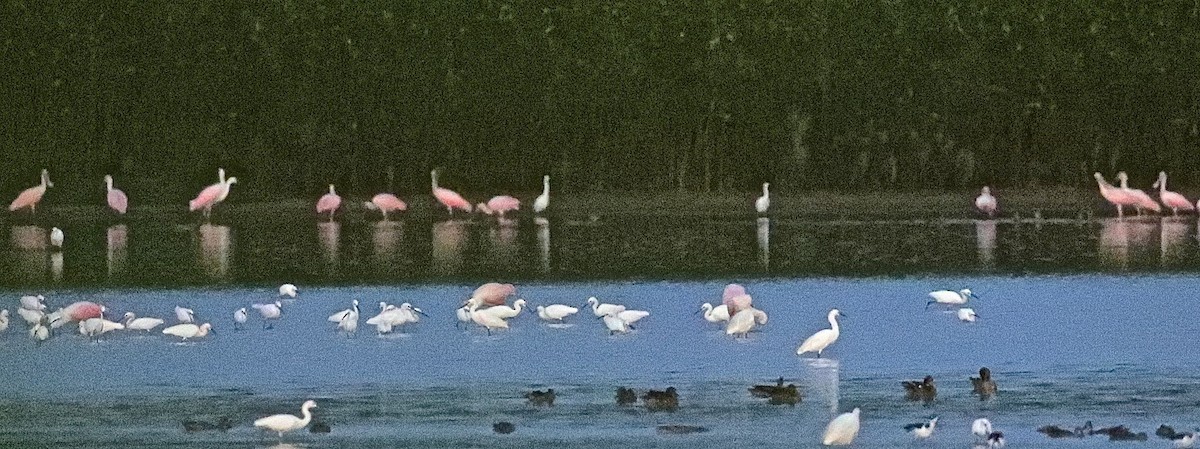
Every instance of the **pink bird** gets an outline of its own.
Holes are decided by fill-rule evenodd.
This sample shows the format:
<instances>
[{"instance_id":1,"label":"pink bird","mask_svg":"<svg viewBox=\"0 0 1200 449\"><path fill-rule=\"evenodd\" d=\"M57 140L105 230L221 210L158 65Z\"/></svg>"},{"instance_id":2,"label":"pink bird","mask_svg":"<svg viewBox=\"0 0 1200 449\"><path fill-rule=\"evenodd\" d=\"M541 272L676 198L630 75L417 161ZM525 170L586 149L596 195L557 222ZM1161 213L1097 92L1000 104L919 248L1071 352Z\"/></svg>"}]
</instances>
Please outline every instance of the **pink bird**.
<instances>
[{"instance_id":1,"label":"pink bird","mask_svg":"<svg viewBox=\"0 0 1200 449\"><path fill-rule=\"evenodd\" d=\"M219 169L219 182L207 187L200 192L197 197L189 202L189 211L195 211L203 208L205 218L209 217L212 207L216 204L222 201L228 196L231 185L237 182L237 177L232 177L225 179L223 169Z\"/></svg>"},{"instance_id":2,"label":"pink bird","mask_svg":"<svg viewBox=\"0 0 1200 449\"><path fill-rule=\"evenodd\" d=\"M979 212L986 215L990 218L994 216L997 210L997 200L990 192L990 188L986 186L982 187L980 195L975 200L975 206Z\"/></svg>"},{"instance_id":3,"label":"pink bird","mask_svg":"<svg viewBox=\"0 0 1200 449\"><path fill-rule=\"evenodd\" d=\"M111 175L105 175L104 180L107 187L107 203L113 210L120 214L125 214L127 210L128 199L126 194L122 191L113 187L113 179Z\"/></svg>"},{"instance_id":4,"label":"pink bird","mask_svg":"<svg viewBox=\"0 0 1200 449\"><path fill-rule=\"evenodd\" d=\"M1135 206L1140 216L1144 209L1148 209L1157 213L1161 212L1161 208L1159 204L1153 200L1150 196L1140 189L1129 188L1127 184L1128 180L1127 174L1123 171L1118 173L1118 177L1121 183L1121 189L1131 194L1135 200Z\"/></svg>"},{"instance_id":5,"label":"pink bird","mask_svg":"<svg viewBox=\"0 0 1200 449\"><path fill-rule=\"evenodd\" d=\"M376 195L368 202L364 203L364 207L373 210L377 210L381 212L385 221L387 220L387 213L395 211L406 211L408 207L406 203L394 195L389 193L381 193Z\"/></svg>"},{"instance_id":6,"label":"pink bird","mask_svg":"<svg viewBox=\"0 0 1200 449\"><path fill-rule=\"evenodd\" d=\"M1093 174L1099 186L1100 193L1104 199L1117 208L1118 213L1118 217L1123 217L1123 206L1135 206L1138 202L1131 194L1123 189L1114 186L1105 181L1101 173L1097 172Z\"/></svg>"},{"instance_id":7,"label":"pink bird","mask_svg":"<svg viewBox=\"0 0 1200 449\"><path fill-rule=\"evenodd\" d=\"M1187 211L1196 210L1191 202L1182 195L1176 192L1168 191L1166 185L1167 177L1166 173L1160 171L1156 182L1151 186L1159 189L1159 197L1161 202L1168 207L1172 209L1174 215L1178 215L1180 209Z\"/></svg>"},{"instance_id":8,"label":"pink bird","mask_svg":"<svg viewBox=\"0 0 1200 449\"><path fill-rule=\"evenodd\" d=\"M519 210L520 205L520 201L512 196L504 195L492 197L486 204L483 212L490 215L496 215L502 218L507 212Z\"/></svg>"},{"instance_id":9,"label":"pink bird","mask_svg":"<svg viewBox=\"0 0 1200 449\"><path fill-rule=\"evenodd\" d=\"M341 197L337 195L333 184L329 184L329 192L321 197L316 204L316 210L318 214L328 212L330 221L333 221L333 217L334 213L341 203Z\"/></svg>"},{"instance_id":10,"label":"pink bird","mask_svg":"<svg viewBox=\"0 0 1200 449\"><path fill-rule=\"evenodd\" d=\"M53 187L53 183L49 180L48 171L44 168L41 172L41 184L24 190L13 200L9 207L9 211L15 211L25 207L29 207L31 213L35 213L37 204L39 203L48 187Z\"/></svg>"},{"instance_id":11,"label":"pink bird","mask_svg":"<svg viewBox=\"0 0 1200 449\"><path fill-rule=\"evenodd\" d=\"M106 308L96 303L88 301L78 301L62 309L63 316L69 321L83 321L92 318L102 318L102 315Z\"/></svg>"},{"instance_id":12,"label":"pink bird","mask_svg":"<svg viewBox=\"0 0 1200 449\"><path fill-rule=\"evenodd\" d=\"M467 306L476 305L483 306L485 305L490 306L505 305L507 298L515 294L515 286L512 284L505 284L490 282L482 285L476 289L466 303Z\"/></svg>"},{"instance_id":13,"label":"pink bird","mask_svg":"<svg viewBox=\"0 0 1200 449\"><path fill-rule=\"evenodd\" d=\"M462 196L452 190L438 187L437 180L437 169L431 172L431 179L432 193L438 202L447 208L449 213L452 215L455 209L460 209L468 213L472 210L470 203L465 200Z\"/></svg>"},{"instance_id":14,"label":"pink bird","mask_svg":"<svg viewBox=\"0 0 1200 449\"><path fill-rule=\"evenodd\" d=\"M722 299L722 303L726 306L730 316L736 315L738 311L751 307L752 303L752 298L747 294L745 289L742 285L734 283L726 286L723 292Z\"/></svg>"}]
</instances>

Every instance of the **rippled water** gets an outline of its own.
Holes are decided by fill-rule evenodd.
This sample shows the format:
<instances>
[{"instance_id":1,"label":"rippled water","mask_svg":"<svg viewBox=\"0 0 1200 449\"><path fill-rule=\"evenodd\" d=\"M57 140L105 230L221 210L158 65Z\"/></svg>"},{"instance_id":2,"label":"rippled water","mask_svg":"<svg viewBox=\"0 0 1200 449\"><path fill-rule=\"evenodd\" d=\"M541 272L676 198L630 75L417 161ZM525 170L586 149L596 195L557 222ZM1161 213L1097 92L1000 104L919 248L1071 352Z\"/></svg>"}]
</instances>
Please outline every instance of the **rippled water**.
<instances>
[{"instance_id":1,"label":"rippled water","mask_svg":"<svg viewBox=\"0 0 1200 449\"><path fill-rule=\"evenodd\" d=\"M285 318L268 331L253 320L245 331L233 331L229 316L235 308L275 298L273 287L66 289L45 291L53 307L84 298L103 302L114 312L171 318L175 304L191 305L202 319L216 323L217 335L184 345L161 336L115 335L95 343L64 333L38 347L22 334L19 322L0 340L0 447L273 446L281 441L249 426L254 419L271 413L296 412L303 399L317 399L316 417L332 425L330 435L294 433L281 442L298 447L728 447L732 443L769 447L816 447L823 427L836 412L862 407L864 426L854 448L889 448L913 445L900 427L936 414L942 417L935 438L920 447L969 447L969 421L988 416L1008 437L1010 447L1094 447L1106 443L1097 435L1085 440L1049 440L1034 429L1053 422L1070 428L1090 419L1098 426L1122 424L1151 435L1147 446L1168 445L1152 435L1159 423L1193 428L1200 399L1200 374L1195 368L1199 277L1192 275L1115 275L995 276L970 274L952 277L761 279L746 282L757 306L771 314L770 322L745 340L734 340L693 313L701 301L715 299L727 279L704 281L532 281L519 284L519 295L534 304L580 304L589 295L652 312L631 335L608 336L600 322L581 313L566 327L550 327L525 314L494 335L454 326L453 309L473 287L467 284L302 287L301 298L284 304ZM379 338L366 327L354 339L338 335L324 317L347 306L352 297L362 300L364 318L373 314L377 301L411 301L432 315L404 333ZM612 399L615 387L679 388L681 409L674 413L618 408ZM948 310L924 307L928 290L969 286L982 297L972 305L982 317L975 325L958 322ZM834 306L845 312L842 338L819 360L794 354L802 338L828 325L824 314ZM804 400L794 407L769 405L748 395L745 388L781 377L800 386ZM928 375L936 377L940 396L929 406L905 400L899 382ZM1002 391L995 399L983 402L971 394L968 379L981 366L991 367ZM237 425L228 432L185 433L180 422L191 419L214 421L228 416ZM523 392L549 387L560 392L554 408L536 408L524 403ZM711 431L692 435L658 435L659 424L701 425ZM492 422L512 421L518 430L509 436L491 433ZM14 308L18 291L0 292L6 308Z\"/></svg>"}]
</instances>

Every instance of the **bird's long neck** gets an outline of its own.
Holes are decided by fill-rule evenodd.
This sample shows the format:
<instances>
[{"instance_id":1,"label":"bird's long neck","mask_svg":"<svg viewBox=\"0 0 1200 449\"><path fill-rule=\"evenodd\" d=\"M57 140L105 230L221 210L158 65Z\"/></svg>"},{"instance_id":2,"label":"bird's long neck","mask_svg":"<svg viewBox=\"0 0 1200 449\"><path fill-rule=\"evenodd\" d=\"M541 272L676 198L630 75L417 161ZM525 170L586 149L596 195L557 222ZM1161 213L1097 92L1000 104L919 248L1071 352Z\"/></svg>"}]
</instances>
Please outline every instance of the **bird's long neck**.
<instances>
[{"instance_id":1,"label":"bird's long neck","mask_svg":"<svg viewBox=\"0 0 1200 449\"><path fill-rule=\"evenodd\" d=\"M1159 177L1159 181L1158 184L1160 193L1164 193L1167 191L1166 180L1166 175L1165 173L1161 173Z\"/></svg>"},{"instance_id":2,"label":"bird's long neck","mask_svg":"<svg viewBox=\"0 0 1200 449\"><path fill-rule=\"evenodd\" d=\"M335 195L336 194L335 190L335 186L331 184L330 186L329 184L329 192L331 195Z\"/></svg>"},{"instance_id":3,"label":"bird's long neck","mask_svg":"<svg viewBox=\"0 0 1200 449\"><path fill-rule=\"evenodd\" d=\"M218 170L219 180L220 184L225 182L225 172L223 168L219 168Z\"/></svg>"},{"instance_id":4,"label":"bird's long neck","mask_svg":"<svg viewBox=\"0 0 1200 449\"><path fill-rule=\"evenodd\" d=\"M769 197L769 189L767 184L763 184L762 188L763 196L764 197Z\"/></svg>"},{"instance_id":5,"label":"bird's long neck","mask_svg":"<svg viewBox=\"0 0 1200 449\"><path fill-rule=\"evenodd\" d=\"M1120 180L1120 187L1123 189L1128 189L1127 182L1127 178L1125 177L1121 177Z\"/></svg>"},{"instance_id":6,"label":"bird's long neck","mask_svg":"<svg viewBox=\"0 0 1200 449\"><path fill-rule=\"evenodd\" d=\"M544 178L542 195L548 196L550 192L550 181L548 177Z\"/></svg>"},{"instance_id":7,"label":"bird's long neck","mask_svg":"<svg viewBox=\"0 0 1200 449\"><path fill-rule=\"evenodd\" d=\"M113 190L113 180L110 176L105 178L107 188L108 192Z\"/></svg>"},{"instance_id":8,"label":"bird's long neck","mask_svg":"<svg viewBox=\"0 0 1200 449\"><path fill-rule=\"evenodd\" d=\"M300 422L299 428L305 427L310 423L312 415L309 407L303 407L302 410L302 414L303 416Z\"/></svg>"},{"instance_id":9,"label":"bird's long neck","mask_svg":"<svg viewBox=\"0 0 1200 449\"><path fill-rule=\"evenodd\" d=\"M437 172L432 170L431 175L431 191L434 191L438 189L437 178Z\"/></svg>"},{"instance_id":10,"label":"bird's long neck","mask_svg":"<svg viewBox=\"0 0 1200 449\"><path fill-rule=\"evenodd\" d=\"M836 318L837 315L833 314L829 314L828 320L831 324L831 328L835 334L840 332L839 326L837 321Z\"/></svg>"},{"instance_id":11,"label":"bird's long neck","mask_svg":"<svg viewBox=\"0 0 1200 449\"><path fill-rule=\"evenodd\" d=\"M44 188L51 184L50 183L48 175L48 172L44 171L41 174L41 186Z\"/></svg>"}]
</instances>

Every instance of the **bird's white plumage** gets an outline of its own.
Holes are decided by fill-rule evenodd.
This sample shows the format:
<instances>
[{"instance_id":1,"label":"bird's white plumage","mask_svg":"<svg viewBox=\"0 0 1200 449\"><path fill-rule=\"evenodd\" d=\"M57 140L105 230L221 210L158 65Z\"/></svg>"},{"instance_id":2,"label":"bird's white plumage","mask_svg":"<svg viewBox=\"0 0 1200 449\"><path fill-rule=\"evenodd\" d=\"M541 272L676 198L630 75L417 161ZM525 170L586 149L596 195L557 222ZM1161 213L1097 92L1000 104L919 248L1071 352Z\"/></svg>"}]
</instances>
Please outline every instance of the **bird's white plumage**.
<instances>
[{"instance_id":1,"label":"bird's white plumage","mask_svg":"<svg viewBox=\"0 0 1200 449\"><path fill-rule=\"evenodd\" d=\"M855 408L852 412L844 413L834 418L826 427L822 441L822 445L831 446L835 445L838 446L851 444L856 436L860 428L860 408Z\"/></svg>"},{"instance_id":2,"label":"bird's white plumage","mask_svg":"<svg viewBox=\"0 0 1200 449\"><path fill-rule=\"evenodd\" d=\"M184 340L191 338L199 338L207 335L211 329L211 324L207 323L198 326L192 323L184 323L165 328L162 332L164 334L180 337Z\"/></svg>"},{"instance_id":3,"label":"bird's white plumage","mask_svg":"<svg viewBox=\"0 0 1200 449\"><path fill-rule=\"evenodd\" d=\"M818 331L804 341L797 350L798 355L808 352L817 352L819 358L823 350L835 342L838 338L840 334L840 329L836 318L842 315L838 309L832 309L827 316L831 328Z\"/></svg>"},{"instance_id":4,"label":"bird's white plumage","mask_svg":"<svg viewBox=\"0 0 1200 449\"><path fill-rule=\"evenodd\" d=\"M471 305L470 313L471 319L477 324L486 328L490 335L490 331L494 329L507 329L509 326L505 320L495 315L478 310L479 304Z\"/></svg>"},{"instance_id":5,"label":"bird's white plumage","mask_svg":"<svg viewBox=\"0 0 1200 449\"><path fill-rule=\"evenodd\" d=\"M298 289L296 285L288 283L285 283L280 286L278 290L280 296L285 296L291 298L296 298L298 294Z\"/></svg>"},{"instance_id":6,"label":"bird's white plumage","mask_svg":"<svg viewBox=\"0 0 1200 449\"><path fill-rule=\"evenodd\" d=\"M615 315L625 310L625 306L621 305L600 303L596 297L591 297L587 300L587 304L591 305L594 314L598 317L602 317L606 315Z\"/></svg>"},{"instance_id":7,"label":"bird's white plumage","mask_svg":"<svg viewBox=\"0 0 1200 449\"><path fill-rule=\"evenodd\" d=\"M543 178L543 192L535 200L533 204L533 209L536 213L540 213L544 211L548 208L550 197L550 176L546 174Z\"/></svg>"},{"instance_id":8,"label":"bird's white plumage","mask_svg":"<svg viewBox=\"0 0 1200 449\"><path fill-rule=\"evenodd\" d=\"M986 438L992 431L992 424L987 418L980 418L975 420L974 420L971 427L973 435L980 438Z\"/></svg>"},{"instance_id":9,"label":"bird's white plumage","mask_svg":"<svg viewBox=\"0 0 1200 449\"><path fill-rule=\"evenodd\" d=\"M8 329L10 322L9 315L9 311L6 309L2 309L0 312L0 332L4 332Z\"/></svg>"},{"instance_id":10,"label":"bird's white plumage","mask_svg":"<svg viewBox=\"0 0 1200 449\"><path fill-rule=\"evenodd\" d=\"M746 309L738 312L733 317L729 319L725 330L727 335L741 336L744 337L752 330L755 324L754 314L752 310Z\"/></svg>"},{"instance_id":11,"label":"bird's white plumage","mask_svg":"<svg viewBox=\"0 0 1200 449\"><path fill-rule=\"evenodd\" d=\"M650 312L641 310L624 310L617 313L616 316L627 324L633 324L642 319L650 315Z\"/></svg>"},{"instance_id":12,"label":"bird's white plumage","mask_svg":"<svg viewBox=\"0 0 1200 449\"><path fill-rule=\"evenodd\" d=\"M358 304L359 306L359 301L356 299L352 301L352 307L350 308L339 311L333 314L328 317L328 321L336 323L340 323L345 316L353 311L357 310Z\"/></svg>"},{"instance_id":13,"label":"bird's white plumage","mask_svg":"<svg viewBox=\"0 0 1200 449\"><path fill-rule=\"evenodd\" d=\"M20 308L37 311L42 311L46 309L44 302L44 295L27 295L20 298Z\"/></svg>"},{"instance_id":14,"label":"bird's white plumage","mask_svg":"<svg viewBox=\"0 0 1200 449\"><path fill-rule=\"evenodd\" d=\"M547 306L539 306L536 308L539 318L546 321L561 321L565 318L578 312L578 308L560 304L555 304Z\"/></svg>"},{"instance_id":15,"label":"bird's white plumage","mask_svg":"<svg viewBox=\"0 0 1200 449\"><path fill-rule=\"evenodd\" d=\"M938 419L937 417L932 417L924 426L913 428L910 432L915 438L920 439L925 439L930 437L933 433L936 427Z\"/></svg>"},{"instance_id":16,"label":"bird's white plumage","mask_svg":"<svg viewBox=\"0 0 1200 449\"><path fill-rule=\"evenodd\" d=\"M281 414L273 415L255 420L253 426L276 432L281 437L286 432L300 429L306 427L311 420L311 409L317 408L315 401L309 400L302 404L301 411L303 417L299 417L289 414Z\"/></svg>"},{"instance_id":17,"label":"bird's white plumage","mask_svg":"<svg viewBox=\"0 0 1200 449\"><path fill-rule=\"evenodd\" d=\"M973 295L970 289L964 289L960 291L942 290L930 292L929 295L932 299L931 303L956 305L961 304L965 304Z\"/></svg>"},{"instance_id":18,"label":"bird's white plumage","mask_svg":"<svg viewBox=\"0 0 1200 449\"><path fill-rule=\"evenodd\" d=\"M53 226L50 235L50 242L52 246L60 248L63 246L65 237L64 233L61 229Z\"/></svg>"},{"instance_id":19,"label":"bird's white plumage","mask_svg":"<svg viewBox=\"0 0 1200 449\"><path fill-rule=\"evenodd\" d=\"M115 322L102 318L90 318L79 322L79 333L84 336L95 337L111 331L126 329L123 324Z\"/></svg>"},{"instance_id":20,"label":"bird's white plumage","mask_svg":"<svg viewBox=\"0 0 1200 449\"><path fill-rule=\"evenodd\" d=\"M29 325L39 323L46 314L39 310L32 310L22 307L17 309L17 314L23 318Z\"/></svg>"},{"instance_id":21,"label":"bird's white plumage","mask_svg":"<svg viewBox=\"0 0 1200 449\"><path fill-rule=\"evenodd\" d=\"M956 313L959 320L966 322L975 322L978 316L972 308L959 308Z\"/></svg>"},{"instance_id":22,"label":"bird's white plumage","mask_svg":"<svg viewBox=\"0 0 1200 449\"><path fill-rule=\"evenodd\" d=\"M174 310L178 321L181 323L190 323L194 321L194 311L189 308L185 308L181 306L176 306Z\"/></svg>"},{"instance_id":23,"label":"bird's white plumage","mask_svg":"<svg viewBox=\"0 0 1200 449\"><path fill-rule=\"evenodd\" d=\"M527 302L523 299L519 299L514 302L513 306L502 305L498 305L479 310L475 313L487 313L502 319L508 319L513 318L520 314Z\"/></svg>"},{"instance_id":24,"label":"bird's white plumage","mask_svg":"<svg viewBox=\"0 0 1200 449\"><path fill-rule=\"evenodd\" d=\"M149 317L143 317L139 318L132 312L128 312L124 314L125 323L125 328L129 330L136 330L149 331L158 326L163 324L165 320Z\"/></svg>"},{"instance_id":25,"label":"bird's white plumage","mask_svg":"<svg viewBox=\"0 0 1200 449\"><path fill-rule=\"evenodd\" d=\"M769 183L763 183L762 188L762 195L756 199L755 203L755 207L756 211L760 214L766 213L768 210L770 205L769 190Z\"/></svg>"},{"instance_id":26,"label":"bird's white plumage","mask_svg":"<svg viewBox=\"0 0 1200 449\"><path fill-rule=\"evenodd\" d=\"M243 307L237 310L233 314L233 318L235 323L239 325L245 324L248 320L248 309Z\"/></svg>"},{"instance_id":27,"label":"bird's white plumage","mask_svg":"<svg viewBox=\"0 0 1200 449\"><path fill-rule=\"evenodd\" d=\"M627 333L629 329L628 325L625 321L614 315L604 315L602 318L604 323L610 334L621 333Z\"/></svg>"},{"instance_id":28,"label":"bird's white plumage","mask_svg":"<svg viewBox=\"0 0 1200 449\"><path fill-rule=\"evenodd\" d=\"M281 310L282 304L279 300L273 303L260 303L252 304L252 307L259 311L262 318L269 320L281 318Z\"/></svg>"},{"instance_id":29,"label":"bird's white plumage","mask_svg":"<svg viewBox=\"0 0 1200 449\"><path fill-rule=\"evenodd\" d=\"M727 321L731 318L729 314L728 305L722 304L714 307L711 303L703 303L701 306L701 310L706 321L713 322L713 323Z\"/></svg>"}]
</instances>

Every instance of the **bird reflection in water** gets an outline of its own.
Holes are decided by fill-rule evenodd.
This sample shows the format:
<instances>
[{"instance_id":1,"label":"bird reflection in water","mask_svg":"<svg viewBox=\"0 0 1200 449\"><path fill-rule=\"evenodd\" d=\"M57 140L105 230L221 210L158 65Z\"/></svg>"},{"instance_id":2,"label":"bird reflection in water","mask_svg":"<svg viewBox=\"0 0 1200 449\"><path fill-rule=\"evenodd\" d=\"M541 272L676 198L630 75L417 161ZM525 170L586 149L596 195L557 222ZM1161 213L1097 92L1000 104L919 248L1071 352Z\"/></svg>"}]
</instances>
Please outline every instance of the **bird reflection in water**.
<instances>
[{"instance_id":1,"label":"bird reflection in water","mask_svg":"<svg viewBox=\"0 0 1200 449\"><path fill-rule=\"evenodd\" d=\"M1152 250L1150 244L1154 237L1157 224L1153 222L1115 218L1101 220L1101 226L1098 253L1102 264L1122 269L1128 269L1131 261L1131 254L1142 251Z\"/></svg>"},{"instance_id":2,"label":"bird reflection in water","mask_svg":"<svg viewBox=\"0 0 1200 449\"><path fill-rule=\"evenodd\" d=\"M50 254L50 269L53 281L62 281L64 264L63 255L62 251L55 251Z\"/></svg>"},{"instance_id":3,"label":"bird reflection in water","mask_svg":"<svg viewBox=\"0 0 1200 449\"><path fill-rule=\"evenodd\" d=\"M458 274L462 268L463 254L467 241L466 229L467 221L462 219L450 219L445 221L435 222L432 227L432 240L431 269L432 273L443 275L451 275Z\"/></svg>"},{"instance_id":4,"label":"bird reflection in water","mask_svg":"<svg viewBox=\"0 0 1200 449\"><path fill-rule=\"evenodd\" d=\"M318 235L328 270L331 274L336 273L339 259L340 233L340 223L335 221L321 222L317 223L318 229Z\"/></svg>"},{"instance_id":5,"label":"bird reflection in water","mask_svg":"<svg viewBox=\"0 0 1200 449\"><path fill-rule=\"evenodd\" d=\"M831 413L836 416L839 412L839 363L837 359L823 358L801 358L801 370L807 374L803 378L807 381L803 391L809 398L828 403Z\"/></svg>"},{"instance_id":6,"label":"bird reflection in water","mask_svg":"<svg viewBox=\"0 0 1200 449\"><path fill-rule=\"evenodd\" d=\"M1187 239L1190 227L1186 221L1164 217L1160 225L1160 264L1165 267L1181 265L1186 259L1188 247L1185 243Z\"/></svg>"},{"instance_id":7,"label":"bird reflection in water","mask_svg":"<svg viewBox=\"0 0 1200 449\"><path fill-rule=\"evenodd\" d=\"M232 244L232 237L231 230L228 226L206 223L199 226L200 246L200 262L209 276L215 279L224 279L228 277L230 262L230 252Z\"/></svg>"},{"instance_id":8,"label":"bird reflection in water","mask_svg":"<svg viewBox=\"0 0 1200 449\"><path fill-rule=\"evenodd\" d=\"M112 276L125 270L127 255L126 245L127 239L127 227L123 224L120 224L107 227L107 249L106 258L108 271L108 275Z\"/></svg>"},{"instance_id":9,"label":"bird reflection in water","mask_svg":"<svg viewBox=\"0 0 1200 449\"><path fill-rule=\"evenodd\" d=\"M396 250L404 235L403 222L384 221L374 222L373 229L372 240L375 260L378 266L382 268L390 268L390 266L395 260L397 256Z\"/></svg>"},{"instance_id":10,"label":"bird reflection in water","mask_svg":"<svg viewBox=\"0 0 1200 449\"><path fill-rule=\"evenodd\" d=\"M48 242L49 234L47 230L33 225L12 226L10 237L12 246L16 251L11 252L14 258L15 273L21 278L32 280L45 280L48 261Z\"/></svg>"},{"instance_id":11,"label":"bird reflection in water","mask_svg":"<svg viewBox=\"0 0 1200 449\"><path fill-rule=\"evenodd\" d=\"M542 273L550 273L550 224L548 219L543 217L536 217L535 219L537 242L538 243L540 268Z\"/></svg>"},{"instance_id":12,"label":"bird reflection in water","mask_svg":"<svg viewBox=\"0 0 1200 449\"><path fill-rule=\"evenodd\" d=\"M770 269L770 245L769 241L770 233L770 219L765 217L761 217L757 219L756 230L756 234L758 249L758 254L760 265L765 269Z\"/></svg>"},{"instance_id":13,"label":"bird reflection in water","mask_svg":"<svg viewBox=\"0 0 1200 449\"><path fill-rule=\"evenodd\" d=\"M515 220L502 219L495 225L489 229L488 234L490 244L490 260L494 267L510 267L519 265L519 246L517 242L518 228L515 223ZM506 224L505 220L511 222Z\"/></svg>"},{"instance_id":14,"label":"bird reflection in water","mask_svg":"<svg viewBox=\"0 0 1200 449\"><path fill-rule=\"evenodd\" d=\"M984 268L994 268L996 243L997 225L996 221L992 219L986 220L976 220L975 225L977 244L977 249L980 265Z\"/></svg>"}]
</instances>

